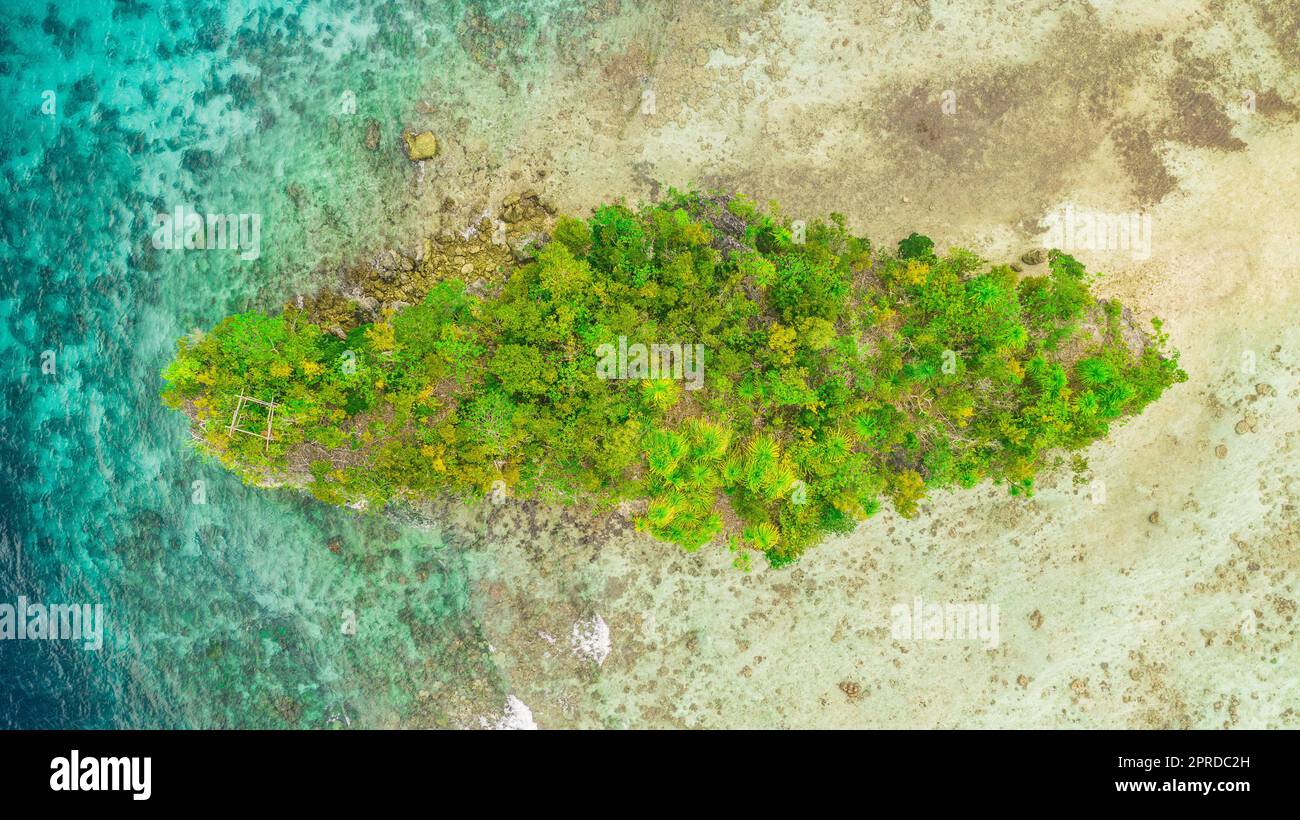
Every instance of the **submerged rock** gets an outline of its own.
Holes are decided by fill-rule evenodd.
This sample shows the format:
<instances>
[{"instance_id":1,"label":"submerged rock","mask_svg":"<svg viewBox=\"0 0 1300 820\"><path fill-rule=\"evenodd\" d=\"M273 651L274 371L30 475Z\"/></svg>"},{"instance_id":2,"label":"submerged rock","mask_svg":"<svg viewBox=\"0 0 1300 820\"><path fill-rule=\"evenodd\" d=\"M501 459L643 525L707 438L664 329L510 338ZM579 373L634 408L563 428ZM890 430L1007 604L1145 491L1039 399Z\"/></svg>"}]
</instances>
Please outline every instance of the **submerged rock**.
<instances>
[{"instance_id":1,"label":"submerged rock","mask_svg":"<svg viewBox=\"0 0 1300 820\"><path fill-rule=\"evenodd\" d=\"M212 151L204 149L186 149L182 156L182 167L193 174L202 174L210 171L216 166L216 157Z\"/></svg>"},{"instance_id":2,"label":"submerged rock","mask_svg":"<svg viewBox=\"0 0 1300 820\"><path fill-rule=\"evenodd\" d=\"M364 140L364 147L370 151L376 151L379 147L381 140L381 130L380 123L375 119L371 118L366 121L366 128Z\"/></svg>"},{"instance_id":3,"label":"submerged rock","mask_svg":"<svg viewBox=\"0 0 1300 820\"><path fill-rule=\"evenodd\" d=\"M408 159L414 162L426 160L434 157L438 150L438 142L436 136L430 131L417 132L405 131L402 138Z\"/></svg>"},{"instance_id":4,"label":"submerged rock","mask_svg":"<svg viewBox=\"0 0 1300 820\"><path fill-rule=\"evenodd\" d=\"M529 190L521 194L508 196L503 200L501 218L506 224L513 224L554 212L553 209L543 202L537 192Z\"/></svg>"}]
</instances>

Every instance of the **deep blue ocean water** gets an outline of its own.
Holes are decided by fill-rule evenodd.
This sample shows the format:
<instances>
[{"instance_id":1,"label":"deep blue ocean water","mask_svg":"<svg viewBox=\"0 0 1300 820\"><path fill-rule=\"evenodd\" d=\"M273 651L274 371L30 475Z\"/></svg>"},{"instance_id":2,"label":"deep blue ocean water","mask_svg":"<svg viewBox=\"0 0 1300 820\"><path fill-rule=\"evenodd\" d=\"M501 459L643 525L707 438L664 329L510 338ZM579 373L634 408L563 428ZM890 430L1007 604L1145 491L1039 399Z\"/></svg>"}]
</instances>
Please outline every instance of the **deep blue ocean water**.
<instances>
[{"instance_id":1,"label":"deep blue ocean water","mask_svg":"<svg viewBox=\"0 0 1300 820\"><path fill-rule=\"evenodd\" d=\"M367 153L357 137L365 117L376 117L391 135L422 92L422 78L463 51L454 33L469 11L495 15L527 9L522 4L457 2L185 3L126 0L41 4L0 0L0 165L3 169L0 229L0 470L0 601L103 604L106 645L96 653L70 641L0 640L0 727L152 727L385 725L440 722L437 701L474 681L499 683L471 611L466 565L432 532L321 505L292 493L253 490L189 448L185 418L159 403L160 375L178 337L239 309L273 306L317 283L328 264L376 244L369 227L410 170L393 152ZM216 250L175 253L153 249L151 219L180 205L216 212L262 214L261 256L252 262ZM421 690L434 692L434 707L416 704ZM349 611L356 616L356 635L343 634Z\"/></svg>"}]
</instances>

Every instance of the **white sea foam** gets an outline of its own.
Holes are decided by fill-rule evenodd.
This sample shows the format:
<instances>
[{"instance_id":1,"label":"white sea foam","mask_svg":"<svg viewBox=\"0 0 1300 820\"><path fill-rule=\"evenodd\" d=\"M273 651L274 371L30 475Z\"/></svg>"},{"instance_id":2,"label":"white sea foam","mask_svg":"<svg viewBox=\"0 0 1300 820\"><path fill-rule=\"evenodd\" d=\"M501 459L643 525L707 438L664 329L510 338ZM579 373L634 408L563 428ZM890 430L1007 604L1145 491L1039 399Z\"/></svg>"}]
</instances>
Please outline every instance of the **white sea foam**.
<instances>
[{"instance_id":1,"label":"white sea foam","mask_svg":"<svg viewBox=\"0 0 1300 820\"><path fill-rule=\"evenodd\" d=\"M600 666L609 654L612 647L609 627L599 614L595 614L590 618L574 623L571 637L571 645L575 655L593 660Z\"/></svg>"},{"instance_id":2,"label":"white sea foam","mask_svg":"<svg viewBox=\"0 0 1300 820\"><path fill-rule=\"evenodd\" d=\"M484 717L479 718L482 728L501 730L535 730L539 728L534 719L531 711L527 705L514 695L509 695L502 715L493 722Z\"/></svg>"}]
</instances>

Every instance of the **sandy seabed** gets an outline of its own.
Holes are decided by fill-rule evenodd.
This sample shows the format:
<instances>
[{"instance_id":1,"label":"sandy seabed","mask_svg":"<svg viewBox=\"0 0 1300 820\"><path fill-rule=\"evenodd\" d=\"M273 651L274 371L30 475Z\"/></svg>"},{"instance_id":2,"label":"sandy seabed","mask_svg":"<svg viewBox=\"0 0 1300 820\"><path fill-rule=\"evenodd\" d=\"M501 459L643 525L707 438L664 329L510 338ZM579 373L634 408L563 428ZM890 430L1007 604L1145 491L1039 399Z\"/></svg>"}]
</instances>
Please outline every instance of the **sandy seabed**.
<instances>
[{"instance_id":1,"label":"sandy seabed","mask_svg":"<svg viewBox=\"0 0 1300 820\"><path fill-rule=\"evenodd\" d=\"M616 519L594 530L576 514L514 505L465 511L447 533L465 548L478 579L475 606L512 697L508 712L544 727L1300 727L1300 668L1296 616L1300 539L1296 455L1300 440L1300 277L1295 254L1300 216L1300 10L1291 2L1161 2L1146 3L709 2L596 5L586 26L553 35L554 56L490 84L435 79L412 121L437 131L446 151L410 178L402 217L447 228L528 187L575 214L614 198L650 199L666 185L718 187L778 201L792 217L843 212L853 229L887 245L915 230L1003 263L1042 243L1048 217L1064 208L1150 216L1150 254L1131 248L1069 250L1102 276L1094 288L1146 318L1160 315L1191 379L1086 452L1089 468L1081 481L1064 465L1044 471L1032 500L990 486L932 497L910 522L888 511L813 550L793 569L740 573L719 546L690 555L647 539ZM999 641L898 640L891 632L891 607L926 602L977 602L999 608Z\"/></svg>"}]
</instances>

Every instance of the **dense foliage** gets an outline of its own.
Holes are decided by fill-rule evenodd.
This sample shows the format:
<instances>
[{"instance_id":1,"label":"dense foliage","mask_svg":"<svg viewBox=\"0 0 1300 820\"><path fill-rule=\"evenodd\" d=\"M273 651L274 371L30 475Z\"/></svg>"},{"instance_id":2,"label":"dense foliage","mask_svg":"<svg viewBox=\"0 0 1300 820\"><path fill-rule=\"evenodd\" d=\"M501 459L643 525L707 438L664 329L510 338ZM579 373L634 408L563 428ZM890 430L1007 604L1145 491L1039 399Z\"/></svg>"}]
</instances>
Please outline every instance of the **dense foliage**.
<instances>
[{"instance_id":1,"label":"dense foliage","mask_svg":"<svg viewBox=\"0 0 1300 820\"><path fill-rule=\"evenodd\" d=\"M167 367L165 399L194 417L200 445L252 481L304 483L325 502L378 504L450 493L472 498L502 488L513 496L604 505L645 498L638 526L690 550L723 539L746 561L746 546L762 551L774 565L789 563L827 532L845 532L888 500L901 515L914 516L926 494L939 488L1005 481L1013 494L1032 493L1034 476L1049 450L1074 450L1107 434L1110 423L1137 412L1183 375L1156 324L1154 335L1135 331L1116 303L1095 301L1080 263L1054 250L1045 275L1022 275L958 249L937 257L930 239L913 234L889 254L848 233L842 216L803 227L765 213L744 199L673 192L665 202L635 210L620 204L601 207L586 221L562 217L534 261L513 269L497 293L480 298L452 277L433 285L421 303L382 313L340 335L325 332L301 309L230 316L201 338L181 339L177 358ZM624 336L628 344L700 344L705 354L701 390L676 379L606 379L598 376L599 350ZM237 393L277 401L273 441L225 432ZM248 407L248 425L265 424L264 409Z\"/></svg>"}]
</instances>

